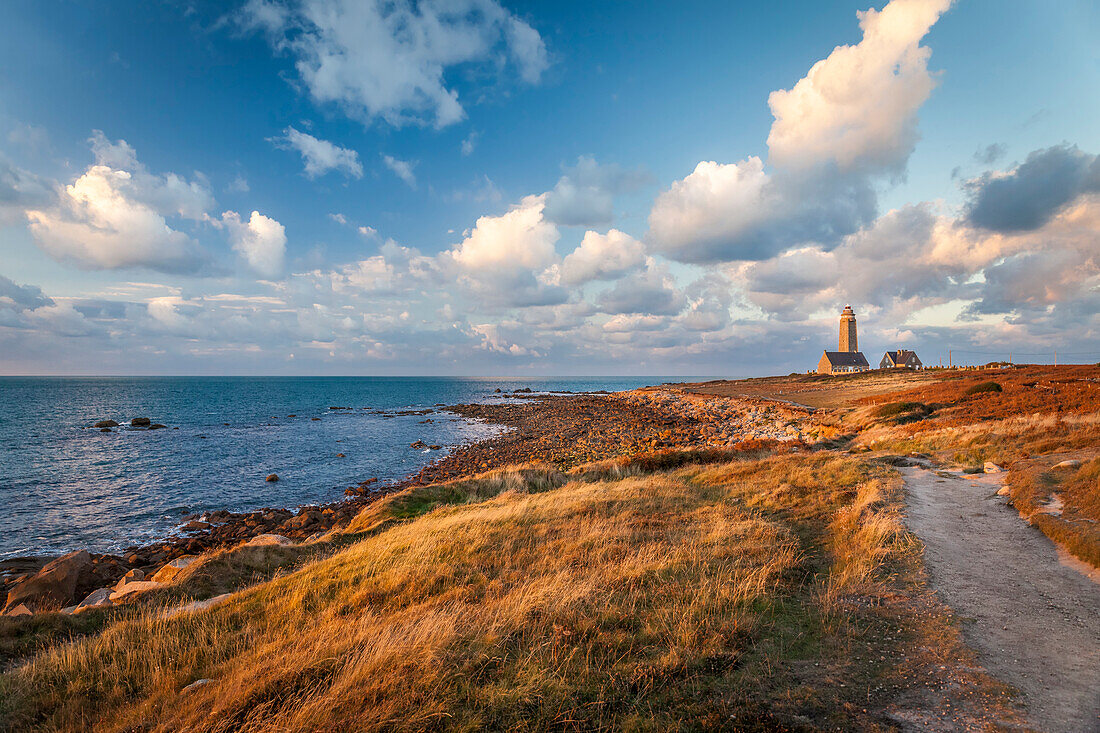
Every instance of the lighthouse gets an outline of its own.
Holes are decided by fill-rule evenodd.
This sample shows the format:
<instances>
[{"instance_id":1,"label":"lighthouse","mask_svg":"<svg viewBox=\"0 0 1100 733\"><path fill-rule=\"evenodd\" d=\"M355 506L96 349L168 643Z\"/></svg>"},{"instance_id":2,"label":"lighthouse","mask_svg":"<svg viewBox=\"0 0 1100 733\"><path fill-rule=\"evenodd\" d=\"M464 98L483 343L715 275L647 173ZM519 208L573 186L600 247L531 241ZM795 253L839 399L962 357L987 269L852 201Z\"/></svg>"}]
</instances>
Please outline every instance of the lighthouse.
<instances>
[{"instance_id":1,"label":"lighthouse","mask_svg":"<svg viewBox=\"0 0 1100 733\"><path fill-rule=\"evenodd\" d=\"M841 313L840 322L838 351L834 352L824 351L816 370L820 374L833 374L868 371L870 367L865 357L858 349L856 318L854 311L850 305L846 305Z\"/></svg>"},{"instance_id":2,"label":"lighthouse","mask_svg":"<svg viewBox=\"0 0 1100 733\"><path fill-rule=\"evenodd\" d=\"M843 352L859 352L858 346L856 318L851 305L846 305L841 314L840 322L839 341L839 346L838 351Z\"/></svg>"}]
</instances>

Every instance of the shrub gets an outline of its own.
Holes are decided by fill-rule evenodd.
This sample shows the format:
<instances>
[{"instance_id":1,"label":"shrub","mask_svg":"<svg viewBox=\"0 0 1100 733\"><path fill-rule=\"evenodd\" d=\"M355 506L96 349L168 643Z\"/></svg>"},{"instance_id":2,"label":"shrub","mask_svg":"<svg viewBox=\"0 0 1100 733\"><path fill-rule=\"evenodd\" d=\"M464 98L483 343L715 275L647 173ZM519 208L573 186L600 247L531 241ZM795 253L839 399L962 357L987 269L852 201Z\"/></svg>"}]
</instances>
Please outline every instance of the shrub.
<instances>
[{"instance_id":1,"label":"shrub","mask_svg":"<svg viewBox=\"0 0 1100 733\"><path fill-rule=\"evenodd\" d=\"M975 384L966 389L964 394L968 396L985 393L999 393L1003 391L1001 386L998 382L989 381Z\"/></svg>"},{"instance_id":2,"label":"shrub","mask_svg":"<svg viewBox=\"0 0 1100 733\"><path fill-rule=\"evenodd\" d=\"M877 417L891 417L906 413L921 412L927 413L929 410L928 406L920 402L897 402L883 405L876 410Z\"/></svg>"}]
</instances>

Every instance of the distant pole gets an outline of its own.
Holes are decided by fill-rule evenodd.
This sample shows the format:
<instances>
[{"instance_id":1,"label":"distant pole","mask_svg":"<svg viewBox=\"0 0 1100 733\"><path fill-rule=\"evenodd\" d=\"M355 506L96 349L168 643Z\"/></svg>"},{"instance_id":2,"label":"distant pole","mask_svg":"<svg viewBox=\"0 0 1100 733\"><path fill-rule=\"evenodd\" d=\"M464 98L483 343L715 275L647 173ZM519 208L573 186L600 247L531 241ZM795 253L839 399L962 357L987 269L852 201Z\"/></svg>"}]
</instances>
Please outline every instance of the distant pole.
<instances>
[{"instance_id":1,"label":"distant pole","mask_svg":"<svg viewBox=\"0 0 1100 733\"><path fill-rule=\"evenodd\" d=\"M953 368L952 353L951 349L949 349L949 350L949 368Z\"/></svg>"},{"instance_id":2,"label":"distant pole","mask_svg":"<svg viewBox=\"0 0 1100 733\"><path fill-rule=\"evenodd\" d=\"M1055 348L1054 353L1054 366L1057 366L1058 363L1057 358L1057 351Z\"/></svg>"}]
</instances>

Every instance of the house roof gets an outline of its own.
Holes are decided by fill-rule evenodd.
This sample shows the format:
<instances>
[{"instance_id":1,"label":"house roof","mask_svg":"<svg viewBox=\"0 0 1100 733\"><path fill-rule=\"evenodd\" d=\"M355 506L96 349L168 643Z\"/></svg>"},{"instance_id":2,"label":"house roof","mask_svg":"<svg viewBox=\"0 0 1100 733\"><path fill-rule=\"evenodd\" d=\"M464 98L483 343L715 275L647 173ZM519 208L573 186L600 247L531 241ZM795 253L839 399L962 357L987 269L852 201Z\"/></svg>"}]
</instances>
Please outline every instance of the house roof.
<instances>
[{"instance_id":1,"label":"house roof","mask_svg":"<svg viewBox=\"0 0 1100 733\"><path fill-rule=\"evenodd\" d=\"M911 356L915 357L916 355L914 351L908 350L897 350L886 352L885 356L892 364L904 364Z\"/></svg>"},{"instance_id":2,"label":"house roof","mask_svg":"<svg viewBox=\"0 0 1100 733\"><path fill-rule=\"evenodd\" d=\"M824 355L831 365L835 367L851 367L860 366L865 367L869 366L867 361L862 352L831 352L825 351Z\"/></svg>"}]
</instances>

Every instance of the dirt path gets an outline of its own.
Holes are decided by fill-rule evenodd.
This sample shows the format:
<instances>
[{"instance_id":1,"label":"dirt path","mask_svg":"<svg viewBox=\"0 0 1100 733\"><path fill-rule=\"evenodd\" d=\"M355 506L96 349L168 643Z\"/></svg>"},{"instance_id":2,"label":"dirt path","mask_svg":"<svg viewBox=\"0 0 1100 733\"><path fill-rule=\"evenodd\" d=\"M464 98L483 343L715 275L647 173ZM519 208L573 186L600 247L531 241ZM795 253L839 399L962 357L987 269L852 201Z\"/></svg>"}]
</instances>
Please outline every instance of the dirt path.
<instances>
[{"instance_id":1,"label":"dirt path","mask_svg":"<svg viewBox=\"0 0 1100 733\"><path fill-rule=\"evenodd\" d=\"M1054 543L1024 521L996 492L1004 475L944 476L919 468L906 468L907 525L925 544L925 561L935 591L963 619L963 634L989 673L1022 691L1029 723L1042 731L1063 732L1100 731L1100 585L1060 562Z\"/></svg>"}]
</instances>

